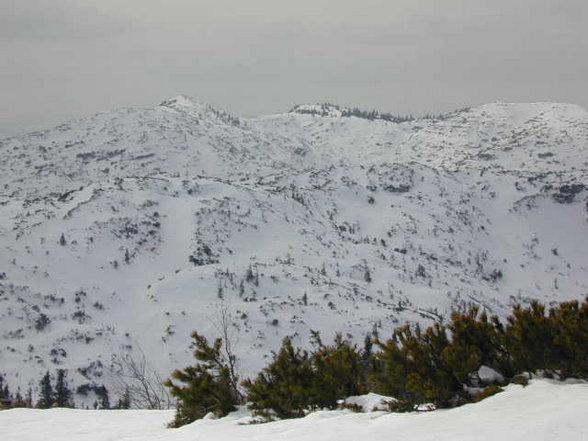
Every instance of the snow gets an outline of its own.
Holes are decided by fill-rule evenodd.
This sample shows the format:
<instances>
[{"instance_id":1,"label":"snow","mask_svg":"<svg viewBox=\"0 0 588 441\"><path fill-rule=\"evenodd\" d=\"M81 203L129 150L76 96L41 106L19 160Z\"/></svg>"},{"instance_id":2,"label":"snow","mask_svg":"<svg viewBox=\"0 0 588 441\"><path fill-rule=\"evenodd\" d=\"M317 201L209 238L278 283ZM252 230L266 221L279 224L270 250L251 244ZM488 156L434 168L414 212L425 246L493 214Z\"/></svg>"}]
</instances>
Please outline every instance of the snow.
<instances>
[{"instance_id":1,"label":"snow","mask_svg":"<svg viewBox=\"0 0 588 441\"><path fill-rule=\"evenodd\" d=\"M504 382L504 378L502 374L491 368L487 366L481 366L478 372L478 376L483 382L487 384L496 382L500 383Z\"/></svg>"},{"instance_id":2,"label":"snow","mask_svg":"<svg viewBox=\"0 0 588 441\"><path fill-rule=\"evenodd\" d=\"M139 410L125 411L121 410L103 411L86 410L52 409L47 411L32 409L13 409L0 412L0 432L4 441L50 440L55 439L82 440L114 440L153 439L165 433L164 426L173 416L173 411L157 411Z\"/></svg>"},{"instance_id":3,"label":"snow","mask_svg":"<svg viewBox=\"0 0 588 441\"><path fill-rule=\"evenodd\" d=\"M250 376L263 367L284 336L291 335L296 345L308 345L310 330L319 330L326 342L337 332L352 336L360 346L369 331L387 339L394 328L407 322L425 324L474 303L503 318L513 304L536 298L548 303L581 298L588 290L587 189L581 190L568 204L555 200L562 185L588 183L588 112L576 106L553 103L494 103L452 113L440 118L397 123L341 116L334 111L324 116L290 113L243 119L180 95L154 107L120 109L63 124L51 130L0 140L0 273L7 276L0 280L0 361L10 387L35 390L42 373L65 368L72 387L94 382L111 386L110 371L113 356L145 353L162 378L194 361L189 336L193 330L215 338L214 314L221 303L227 305L243 376ZM77 404L93 404L94 397L75 396ZM243 280L251 266L259 280ZM112 390L112 403L121 392ZM51 322L41 327L43 315ZM63 232L67 244L58 243Z\"/></svg>"},{"instance_id":4,"label":"snow","mask_svg":"<svg viewBox=\"0 0 588 441\"><path fill-rule=\"evenodd\" d=\"M439 410L425 413L391 414L382 412L356 413L349 411L319 411L301 419L279 421L270 423L242 425L242 412L217 420L201 420L179 429L166 429L165 424L172 419L172 411L88 411L63 409L41 410L19 409L0 411L0 432L4 441L48 441L69 439L83 441L151 441L185 441L204 440L227 441L239 440L272 441L313 441L322 440L353 441L364 439L375 441L413 440L424 441L529 441L578 441L588 439L588 427L585 422L588 398L588 384L581 382L558 383L545 380L536 380L526 387L511 385L503 392L476 403L449 410Z\"/></svg>"},{"instance_id":5,"label":"snow","mask_svg":"<svg viewBox=\"0 0 588 441\"><path fill-rule=\"evenodd\" d=\"M355 396L349 397L343 400L341 400L340 405L344 406L347 405L357 406L365 412L370 412L376 410L388 410L389 406L387 404L392 402L397 401L396 398L385 396L371 392L365 395Z\"/></svg>"}]
</instances>

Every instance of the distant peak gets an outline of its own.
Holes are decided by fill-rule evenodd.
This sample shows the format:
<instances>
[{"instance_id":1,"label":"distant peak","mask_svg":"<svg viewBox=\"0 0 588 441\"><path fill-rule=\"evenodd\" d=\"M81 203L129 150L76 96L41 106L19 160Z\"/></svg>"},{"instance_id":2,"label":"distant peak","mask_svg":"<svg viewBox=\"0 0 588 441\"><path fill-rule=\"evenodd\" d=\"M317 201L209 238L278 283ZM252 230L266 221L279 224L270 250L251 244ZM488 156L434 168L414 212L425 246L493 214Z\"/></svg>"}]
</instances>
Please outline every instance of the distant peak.
<instances>
[{"instance_id":1,"label":"distant peak","mask_svg":"<svg viewBox=\"0 0 588 441\"><path fill-rule=\"evenodd\" d=\"M200 102L188 96L184 95L180 95L164 100L159 106L168 107L173 109L200 108L205 108L209 106L206 103Z\"/></svg>"},{"instance_id":2,"label":"distant peak","mask_svg":"<svg viewBox=\"0 0 588 441\"><path fill-rule=\"evenodd\" d=\"M215 108L207 103L195 100L195 99L185 95L178 95L178 96L165 100L160 105L161 107L165 107L188 114L196 118L212 118L234 126L241 126L242 124L240 119L222 110Z\"/></svg>"},{"instance_id":3,"label":"distant peak","mask_svg":"<svg viewBox=\"0 0 588 441\"><path fill-rule=\"evenodd\" d=\"M307 114L320 116L339 117L343 116L344 111L349 109L341 108L340 106L328 103L323 103L321 104L306 104L296 105L291 109L289 113L303 114Z\"/></svg>"},{"instance_id":4,"label":"distant peak","mask_svg":"<svg viewBox=\"0 0 588 441\"><path fill-rule=\"evenodd\" d=\"M353 117L370 120L380 120L397 123L414 120L413 119L412 115L401 116L388 113L383 113L376 110L367 111L356 108L340 107L340 106L328 103L321 104L309 104L297 105L292 108L289 113L312 115L324 117L342 118L347 117Z\"/></svg>"}]
</instances>

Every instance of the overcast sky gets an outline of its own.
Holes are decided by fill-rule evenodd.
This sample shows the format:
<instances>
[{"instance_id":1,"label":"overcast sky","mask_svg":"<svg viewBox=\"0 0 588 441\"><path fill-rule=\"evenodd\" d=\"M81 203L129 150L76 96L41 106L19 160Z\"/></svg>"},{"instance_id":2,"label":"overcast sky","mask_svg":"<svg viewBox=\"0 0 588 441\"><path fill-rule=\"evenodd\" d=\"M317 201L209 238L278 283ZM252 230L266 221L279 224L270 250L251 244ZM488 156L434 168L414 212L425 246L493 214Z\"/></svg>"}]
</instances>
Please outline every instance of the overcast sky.
<instances>
[{"instance_id":1,"label":"overcast sky","mask_svg":"<svg viewBox=\"0 0 588 441\"><path fill-rule=\"evenodd\" d=\"M492 101L556 101L576 103L588 108L588 0L153 0L0 0L0 134L7 135L44 127L66 120L121 106L156 105L164 99L179 94L191 95L243 117L286 111L294 104L325 101L403 114L437 112Z\"/></svg>"}]
</instances>

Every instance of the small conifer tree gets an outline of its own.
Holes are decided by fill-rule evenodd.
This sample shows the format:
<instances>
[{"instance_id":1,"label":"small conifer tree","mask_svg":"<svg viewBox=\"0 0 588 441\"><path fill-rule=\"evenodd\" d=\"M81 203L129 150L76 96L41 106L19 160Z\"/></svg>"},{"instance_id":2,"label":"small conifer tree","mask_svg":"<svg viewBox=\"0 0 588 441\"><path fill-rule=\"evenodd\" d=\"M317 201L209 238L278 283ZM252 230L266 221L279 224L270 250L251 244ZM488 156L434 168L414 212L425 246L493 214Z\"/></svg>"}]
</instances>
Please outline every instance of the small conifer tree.
<instances>
[{"instance_id":1,"label":"small conifer tree","mask_svg":"<svg viewBox=\"0 0 588 441\"><path fill-rule=\"evenodd\" d=\"M313 381L310 399L310 404L315 407L335 408L338 400L355 395L360 395L366 392L366 371L365 366L362 362L362 355L355 345L348 341L343 339L341 334L337 334L332 345L324 345L318 332L312 332L311 341L315 348L311 355L311 360L313 372Z\"/></svg>"},{"instance_id":2,"label":"small conifer tree","mask_svg":"<svg viewBox=\"0 0 588 441\"><path fill-rule=\"evenodd\" d=\"M117 409L129 409L131 405L131 396L129 388L127 386L124 391L122 395L118 400L115 407Z\"/></svg>"},{"instance_id":3,"label":"small conifer tree","mask_svg":"<svg viewBox=\"0 0 588 441\"><path fill-rule=\"evenodd\" d=\"M234 371L234 359L232 354L222 355L223 339L218 337L211 346L203 335L193 332L192 336L195 349L194 355L198 363L181 370L177 370L172 373L171 378L164 383L170 390L171 395L177 398L177 405L175 419L170 425L174 427L179 427L201 418L210 412L218 416L223 416L234 410L236 405L242 403L242 396L237 387L238 379Z\"/></svg>"},{"instance_id":4,"label":"small conifer tree","mask_svg":"<svg viewBox=\"0 0 588 441\"><path fill-rule=\"evenodd\" d=\"M53 388L51 382L51 378L48 370L42 378L39 383L40 393L40 398L38 402L36 407L41 408L50 408L54 403L54 393Z\"/></svg>"},{"instance_id":5,"label":"small conifer tree","mask_svg":"<svg viewBox=\"0 0 588 441\"><path fill-rule=\"evenodd\" d=\"M554 366L553 351L553 342L557 331L553 322L545 314L545 307L539 301L532 301L528 308L516 305L507 320L508 321L505 332L505 343L506 349L512 360L515 372L543 370L549 369Z\"/></svg>"},{"instance_id":6,"label":"small conifer tree","mask_svg":"<svg viewBox=\"0 0 588 441\"><path fill-rule=\"evenodd\" d=\"M293 346L289 337L283 339L279 352L274 354L272 362L261 371L254 380L248 379L244 381L243 385L247 391L247 399L250 404L250 408L258 415L269 418L274 415L280 418L290 418L303 416L311 400L311 391L313 384L313 372L310 358L308 352Z\"/></svg>"},{"instance_id":7,"label":"small conifer tree","mask_svg":"<svg viewBox=\"0 0 588 441\"><path fill-rule=\"evenodd\" d=\"M443 352L449 345L446 329L442 324L436 323L423 332L418 327L413 330L408 326L398 328L394 333L392 339L385 342L376 342L381 350L375 355L372 373L372 378L377 392L393 396L408 403L433 402L440 406L447 406L463 388L450 367L443 359Z\"/></svg>"},{"instance_id":8,"label":"small conifer tree","mask_svg":"<svg viewBox=\"0 0 588 441\"><path fill-rule=\"evenodd\" d=\"M10 399L11 396L10 393L8 385L5 380L3 374L0 374L0 399Z\"/></svg>"},{"instance_id":9,"label":"small conifer tree","mask_svg":"<svg viewBox=\"0 0 588 441\"><path fill-rule=\"evenodd\" d=\"M584 378L588 378L588 296L581 305L578 301L565 302L550 310L549 317L553 324L556 330L553 340L553 359L551 369L557 369L562 378L571 377Z\"/></svg>"},{"instance_id":10,"label":"small conifer tree","mask_svg":"<svg viewBox=\"0 0 588 441\"><path fill-rule=\"evenodd\" d=\"M57 374L55 389L55 404L59 407L71 407L72 405L71 398L72 394L68 387L65 378L67 373L62 369L58 369Z\"/></svg>"},{"instance_id":11,"label":"small conifer tree","mask_svg":"<svg viewBox=\"0 0 588 441\"><path fill-rule=\"evenodd\" d=\"M98 398L98 404L100 408L101 409L106 409L104 410L111 409L108 389L103 385L95 388L95 392Z\"/></svg>"}]
</instances>

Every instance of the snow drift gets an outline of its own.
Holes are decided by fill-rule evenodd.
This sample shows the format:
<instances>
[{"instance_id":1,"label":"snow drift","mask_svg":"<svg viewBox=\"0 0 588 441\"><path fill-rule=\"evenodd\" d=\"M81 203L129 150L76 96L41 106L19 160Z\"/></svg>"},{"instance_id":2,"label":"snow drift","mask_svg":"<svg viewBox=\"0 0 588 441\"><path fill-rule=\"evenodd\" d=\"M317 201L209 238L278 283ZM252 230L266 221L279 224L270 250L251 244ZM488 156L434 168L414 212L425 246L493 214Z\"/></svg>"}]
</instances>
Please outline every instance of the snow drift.
<instances>
[{"instance_id":1,"label":"snow drift","mask_svg":"<svg viewBox=\"0 0 588 441\"><path fill-rule=\"evenodd\" d=\"M447 410L406 414L390 414L379 412L357 414L350 411L324 411L313 413L302 419L242 426L243 411L219 420L201 420L179 429L168 429L164 426L174 416L172 411L89 411L62 409L43 410L17 409L0 412L0 432L4 441L49 441L66 439L80 441L103 441L115 439L119 441L143 440L180 441L206 440L225 441L241 440L270 441L318 441L322 440L355 441L362 439L377 441L405 440L432 441L478 440L489 441L575 441L588 439L588 427L585 421L588 398L588 383L559 383L542 380L533 382L526 388L515 385L508 386L505 391L481 402Z\"/></svg>"}]
</instances>

